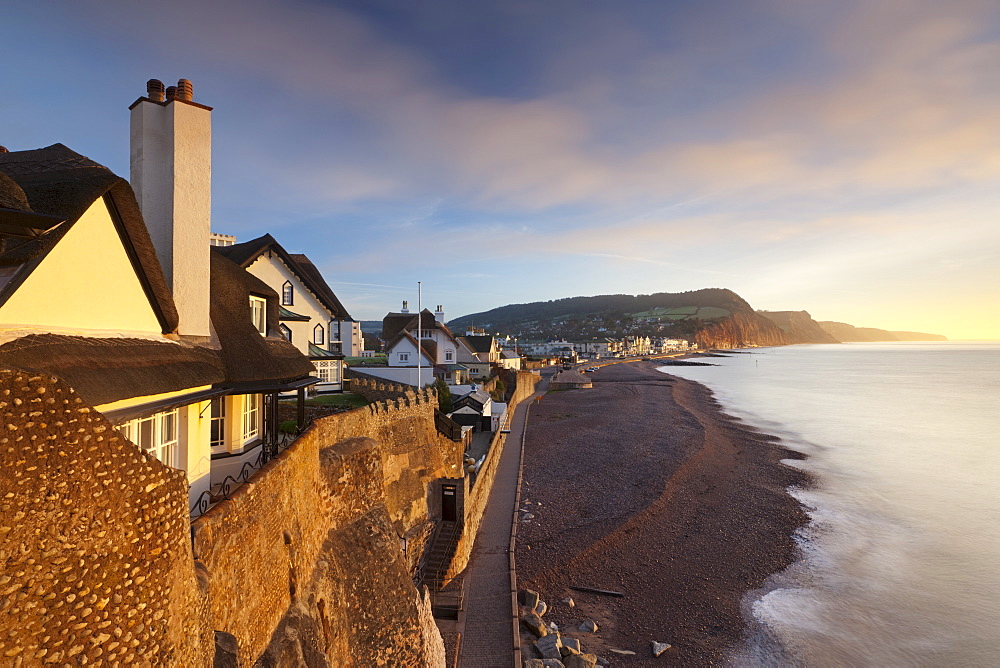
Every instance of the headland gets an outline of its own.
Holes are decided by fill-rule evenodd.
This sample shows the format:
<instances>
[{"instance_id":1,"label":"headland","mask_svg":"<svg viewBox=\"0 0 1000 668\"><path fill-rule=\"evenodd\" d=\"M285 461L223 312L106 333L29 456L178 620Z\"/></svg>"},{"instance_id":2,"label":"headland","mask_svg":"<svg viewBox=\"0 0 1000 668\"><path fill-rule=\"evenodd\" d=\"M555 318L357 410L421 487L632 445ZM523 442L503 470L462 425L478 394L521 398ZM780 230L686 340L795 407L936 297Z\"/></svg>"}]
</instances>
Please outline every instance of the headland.
<instances>
[{"instance_id":1,"label":"headland","mask_svg":"<svg viewBox=\"0 0 1000 668\"><path fill-rule=\"evenodd\" d=\"M537 590L551 606L546 618L583 643L585 651L612 659L615 665L707 665L719 662L744 639L746 624L741 614L741 599L795 559L794 531L808 520L802 508L786 491L789 486L807 484L806 474L779 461L802 456L780 446L776 438L760 432L723 413L707 387L657 371L655 362L635 362L607 366L592 374L593 388L549 393L531 409L525 445L521 513L516 552L519 587ZM671 643L670 657L652 658L651 641ZM615 591L625 595L613 597L574 591L573 585ZM575 631L587 618L598 622L597 634ZM615 655L610 649L635 650L635 657ZM575 608L559 602L566 597L574 598Z\"/></svg>"}]
</instances>

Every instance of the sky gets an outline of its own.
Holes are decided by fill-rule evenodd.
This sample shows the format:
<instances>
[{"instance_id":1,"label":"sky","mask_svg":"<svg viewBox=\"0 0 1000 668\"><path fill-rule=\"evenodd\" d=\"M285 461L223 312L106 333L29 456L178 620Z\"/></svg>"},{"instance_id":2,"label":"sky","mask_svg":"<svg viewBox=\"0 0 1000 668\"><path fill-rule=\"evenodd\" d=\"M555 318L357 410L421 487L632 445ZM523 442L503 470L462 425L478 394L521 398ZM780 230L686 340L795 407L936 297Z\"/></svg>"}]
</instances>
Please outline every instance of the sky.
<instances>
[{"instance_id":1,"label":"sky","mask_svg":"<svg viewBox=\"0 0 1000 668\"><path fill-rule=\"evenodd\" d=\"M443 305L448 319L508 304L596 294L674 292L710 287L732 288L758 310L808 310L814 318L888 329L937 332L956 339L1000 339L1000 2L988 1L854 0L510 0L504 1L402 0L48 1L13 0L5 5L0 55L5 65L0 105L0 144L17 151L60 142L128 178L128 106L145 92L146 79L192 80L195 101L211 106L213 127L213 229L245 241L270 232L288 251L308 253L355 319L379 319L406 299L415 306L420 280L423 306Z\"/></svg>"}]
</instances>

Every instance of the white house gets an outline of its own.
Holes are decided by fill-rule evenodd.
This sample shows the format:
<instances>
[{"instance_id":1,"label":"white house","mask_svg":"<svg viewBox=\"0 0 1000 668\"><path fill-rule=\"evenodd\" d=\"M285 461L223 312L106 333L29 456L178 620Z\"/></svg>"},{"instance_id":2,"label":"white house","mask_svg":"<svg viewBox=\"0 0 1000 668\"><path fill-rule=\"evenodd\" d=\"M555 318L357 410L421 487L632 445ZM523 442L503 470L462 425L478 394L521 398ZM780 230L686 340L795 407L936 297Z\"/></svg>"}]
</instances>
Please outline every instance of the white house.
<instances>
[{"instance_id":1,"label":"white house","mask_svg":"<svg viewBox=\"0 0 1000 668\"><path fill-rule=\"evenodd\" d=\"M221 458L241 462L263 451L276 427L273 412L275 392L313 383L309 362L279 336L276 293L229 261L209 251L211 109L193 101L190 83L184 80L165 92L161 82L150 80L146 95L131 105L131 185L106 168L60 144L37 150L0 151L0 365L60 376L142 450L187 474L192 501L202 498L225 466ZM215 405L220 406L218 421L211 416Z\"/></svg>"},{"instance_id":2,"label":"white house","mask_svg":"<svg viewBox=\"0 0 1000 668\"><path fill-rule=\"evenodd\" d=\"M253 240L215 249L264 282L280 295L279 326L281 334L313 362L316 374L322 381L317 387L321 391L340 391L343 387L343 357L359 352L360 338L360 323L354 321L313 263L304 254L289 254L269 233Z\"/></svg>"}]
</instances>

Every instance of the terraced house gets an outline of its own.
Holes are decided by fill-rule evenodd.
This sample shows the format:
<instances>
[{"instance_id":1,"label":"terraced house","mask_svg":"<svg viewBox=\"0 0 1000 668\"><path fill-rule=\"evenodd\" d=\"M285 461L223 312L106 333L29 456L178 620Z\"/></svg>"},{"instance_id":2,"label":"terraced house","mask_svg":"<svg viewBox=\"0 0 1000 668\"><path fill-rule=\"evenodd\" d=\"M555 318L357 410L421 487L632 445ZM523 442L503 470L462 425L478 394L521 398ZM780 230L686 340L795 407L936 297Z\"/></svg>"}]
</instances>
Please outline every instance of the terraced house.
<instances>
[{"instance_id":1,"label":"terraced house","mask_svg":"<svg viewBox=\"0 0 1000 668\"><path fill-rule=\"evenodd\" d=\"M187 474L192 504L205 499L211 486L247 464L261 464L277 445L277 395L317 383L313 364L282 336L278 292L216 250L210 250L211 109L193 101L190 84L184 80L167 90L155 79L131 108L131 184L101 165L59 144L36 150L0 151L0 367L56 374L148 454Z\"/></svg>"}]
</instances>

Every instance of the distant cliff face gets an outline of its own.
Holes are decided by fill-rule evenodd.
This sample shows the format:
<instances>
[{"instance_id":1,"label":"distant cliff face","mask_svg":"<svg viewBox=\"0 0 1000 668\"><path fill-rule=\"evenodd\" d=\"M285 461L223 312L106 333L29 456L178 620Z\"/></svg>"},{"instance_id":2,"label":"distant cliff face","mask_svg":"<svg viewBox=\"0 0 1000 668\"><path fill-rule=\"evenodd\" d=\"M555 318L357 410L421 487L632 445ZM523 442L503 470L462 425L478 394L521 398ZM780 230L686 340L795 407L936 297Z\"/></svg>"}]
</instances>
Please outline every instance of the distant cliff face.
<instances>
[{"instance_id":1,"label":"distant cliff face","mask_svg":"<svg viewBox=\"0 0 1000 668\"><path fill-rule=\"evenodd\" d=\"M842 342L868 342L891 341L944 341L948 339L941 335L915 332L897 331L890 331L874 328L856 327L845 323L829 321L820 321L818 326Z\"/></svg>"},{"instance_id":2,"label":"distant cliff face","mask_svg":"<svg viewBox=\"0 0 1000 668\"><path fill-rule=\"evenodd\" d=\"M817 343L840 343L839 339L821 327L819 323L814 320L807 311L758 311L757 313L773 322L787 334L790 343L812 344Z\"/></svg>"},{"instance_id":3,"label":"distant cliff face","mask_svg":"<svg viewBox=\"0 0 1000 668\"><path fill-rule=\"evenodd\" d=\"M791 343L787 334L772 321L754 312L741 311L706 326L696 333L695 337L699 348L731 348L786 345Z\"/></svg>"}]
</instances>

